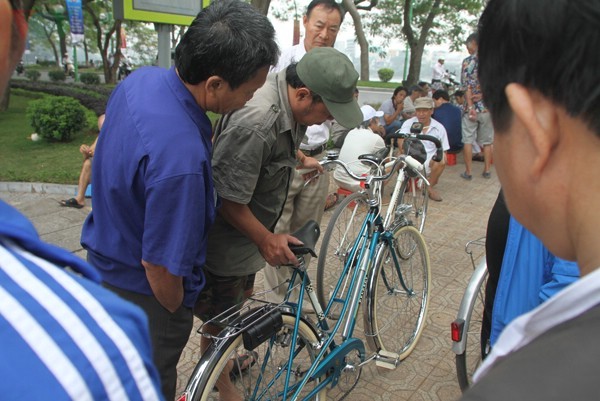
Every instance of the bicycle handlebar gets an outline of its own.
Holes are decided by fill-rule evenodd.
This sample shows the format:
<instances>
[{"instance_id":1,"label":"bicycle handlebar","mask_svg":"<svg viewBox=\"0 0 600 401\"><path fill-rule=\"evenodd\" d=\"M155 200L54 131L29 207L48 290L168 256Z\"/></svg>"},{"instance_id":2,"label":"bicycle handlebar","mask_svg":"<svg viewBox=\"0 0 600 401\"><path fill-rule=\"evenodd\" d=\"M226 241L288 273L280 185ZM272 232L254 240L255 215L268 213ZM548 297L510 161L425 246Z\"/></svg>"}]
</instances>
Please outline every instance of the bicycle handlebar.
<instances>
[{"instance_id":1,"label":"bicycle handlebar","mask_svg":"<svg viewBox=\"0 0 600 401\"><path fill-rule=\"evenodd\" d=\"M426 140L432 142L436 147L436 153L433 157L433 161L439 162L443 160L443 150L441 142L439 139L433 136L425 134L421 134L423 128L423 124L419 122L414 122L410 128L410 133L401 133L400 130L388 135L387 138L395 139L397 138L402 139L411 138L415 138L421 140Z\"/></svg>"},{"instance_id":2,"label":"bicycle handlebar","mask_svg":"<svg viewBox=\"0 0 600 401\"><path fill-rule=\"evenodd\" d=\"M415 137L420 140L427 140L433 142L436 147L436 153L433 157L433 161L439 162L443 160L443 149L441 143L441 141L437 138L433 136L424 134L419 134Z\"/></svg>"},{"instance_id":3,"label":"bicycle handlebar","mask_svg":"<svg viewBox=\"0 0 600 401\"><path fill-rule=\"evenodd\" d=\"M403 163L413 170L420 173L423 168L422 164L411 156L401 155L393 162L392 167L389 173L377 176L376 175L358 176L349 169L348 164L338 159L339 154L336 152L328 152L326 158L319 162L324 168L331 164L335 164L341 166L349 176L358 181L386 181ZM384 166L389 168L389 163ZM375 163L371 160L365 160L373 163Z\"/></svg>"}]
</instances>

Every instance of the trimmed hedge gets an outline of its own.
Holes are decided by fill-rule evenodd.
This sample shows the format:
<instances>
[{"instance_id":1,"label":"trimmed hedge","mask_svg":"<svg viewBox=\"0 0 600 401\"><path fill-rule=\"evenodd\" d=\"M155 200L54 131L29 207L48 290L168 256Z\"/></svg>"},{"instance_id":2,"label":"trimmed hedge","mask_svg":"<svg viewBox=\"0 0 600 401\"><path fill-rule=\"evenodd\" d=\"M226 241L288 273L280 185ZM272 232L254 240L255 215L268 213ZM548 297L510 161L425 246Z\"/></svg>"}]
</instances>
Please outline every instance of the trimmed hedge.
<instances>
[{"instance_id":1,"label":"trimmed hedge","mask_svg":"<svg viewBox=\"0 0 600 401\"><path fill-rule=\"evenodd\" d=\"M23 89L29 91L36 92L40 92L56 96L65 96L75 98L85 107L95 112L98 116L105 113L107 103L113 88L105 85L83 85L56 83L48 82L44 81L40 82L33 82L25 80L20 80L14 79L10 81L11 88Z\"/></svg>"},{"instance_id":2,"label":"trimmed hedge","mask_svg":"<svg viewBox=\"0 0 600 401\"><path fill-rule=\"evenodd\" d=\"M65 142L70 141L75 134L83 129L87 126L86 116L86 112L84 108L77 100L70 97L57 96L55 97L47 97L29 102L27 109L27 115L34 130L45 139L49 141L58 141Z\"/></svg>"},{"instance_id":3,"label":"trimmed hedge","mask_svg":"<svg viewBox=\"0 0 600 401\"><path fill-rule=\"evenodd\" d=\"M41 75L41 72L37 70L31 69L26 69L25 72L25 76L32 81L38 81Z\"/></svg>"},{"instance_id":4,"label":"trimmed hedge","mask_svg":"<svg viewBox=\"0 0 600 401\"><path fill-rule=\"evenodd\" d=\"M85 73L81 73L80 75L80 79L82 83L89 85L96 85L100 84L100 78L97 73L93 73L87 72Z\"/></svg>"},{"instance_id":5,"label":"trimmed hedge","mask_svg":"<svg viewBox=\"0 0 600 401\"><path fill-rule=\"evenodd\" d=\"M48 75L51 81L56 82L61 82L66 80L66 75L64 71L63 70L55 69L57 70L52 70L48 71Z\"/></svg>"},{"instance_id":6,"label":"trimmed hedge","mask_svg":"<svg viewBox=\"0 0 600 401\"><path fill-rule=\"evenodd\" d=\"M394 74L394 70L393 70L389 68L382 68L378 70L378 75L381 81L384 82L389 82L392 78Z\"/></svg>"}]
</instances>

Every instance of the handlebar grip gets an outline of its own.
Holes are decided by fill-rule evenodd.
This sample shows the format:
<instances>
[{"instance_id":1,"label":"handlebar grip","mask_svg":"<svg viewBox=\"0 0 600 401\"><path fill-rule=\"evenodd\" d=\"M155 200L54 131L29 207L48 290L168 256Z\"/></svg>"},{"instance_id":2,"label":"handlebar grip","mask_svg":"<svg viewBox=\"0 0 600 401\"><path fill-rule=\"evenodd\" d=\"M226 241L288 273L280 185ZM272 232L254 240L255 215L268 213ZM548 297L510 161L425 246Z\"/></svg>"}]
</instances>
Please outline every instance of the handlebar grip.
<instances>
[{"instance_id":1,"label":"handlebar grip","mask_svg":"<svg viewBox=\"0 0 600 401\"><path fill-rule=\"evenodd\" d=\"M430 135L420 134L421 135L417 135L417 139L422 140L427 140L433 142L436 147L436 153L433 157L433 161L439 162L443 160L443 149L441 143L439 139L435 137Z\"/></svg>"},{"instance_id":2,"label":"handlebar grip","mask_svg":"<svg viewBox=\"0 0 600 401\"><path fill-rule=\"evenodd\" d=\"M402 133L401 134L400 129L398 129L398 130L392 133L386 135L386 139L403 139L408 137L409 135L410 134Z\"/></svg>"}]
</instances>

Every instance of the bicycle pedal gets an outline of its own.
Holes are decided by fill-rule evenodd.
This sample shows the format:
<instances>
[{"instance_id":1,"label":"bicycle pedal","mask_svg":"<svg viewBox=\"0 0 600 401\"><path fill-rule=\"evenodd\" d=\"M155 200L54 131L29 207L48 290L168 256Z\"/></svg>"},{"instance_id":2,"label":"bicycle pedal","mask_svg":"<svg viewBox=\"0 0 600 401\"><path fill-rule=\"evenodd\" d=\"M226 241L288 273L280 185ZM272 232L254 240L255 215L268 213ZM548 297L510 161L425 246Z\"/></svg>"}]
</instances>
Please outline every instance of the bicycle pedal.
<instances>
[{"instance_id":1,"label":"bicycle pedal","mask_svg":"<svg viewBox=\"0 0 600 401\"><path fill-rule=\"evenodd\" d=\"M394 370L398 366L400 362L399 355L393 352L382 350L380 350L375 358L376 366L390 370Z\"/></svg>"}]
</instances>

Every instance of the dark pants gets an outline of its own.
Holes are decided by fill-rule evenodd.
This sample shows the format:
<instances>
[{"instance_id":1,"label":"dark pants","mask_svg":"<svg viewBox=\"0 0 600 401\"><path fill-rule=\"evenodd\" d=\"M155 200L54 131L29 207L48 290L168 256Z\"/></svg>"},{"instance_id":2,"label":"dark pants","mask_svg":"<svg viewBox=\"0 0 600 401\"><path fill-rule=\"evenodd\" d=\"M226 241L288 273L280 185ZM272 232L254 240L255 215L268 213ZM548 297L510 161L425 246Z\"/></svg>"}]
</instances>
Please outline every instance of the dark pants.
<instances>
[{"instance_id":1,"label":"dark pants","mask_svg":"<svg viewBox=\"0 0 600 401\"><path fill-rule=\"evenodd\" d=\"M486 258L488 273L488 278L485 291L485 304L482 325L481 339L482 357L486 355L486 346L490 338L493 307L495 296L507 240L510 216L501 190L493 207L489 216L486 234Z\"/></svg>"},{"instance_id":2,"label":"dark pants","mask_svg":"<svg viewBox=\"0 0 600 401\"><path fill-rule=\"evenodd\" d=\"M193 315L191 309L181 306L175 313L171 313L160 304L155 297L127 291L104 283L105 287L127 300L137 305L143 309L148 318L153 354L153 359L161 377L162 392L166 400L171 400L175 399L177 376L177 365L183 350L186 345L193 326Z\"/></svg>"}]
</instances>

